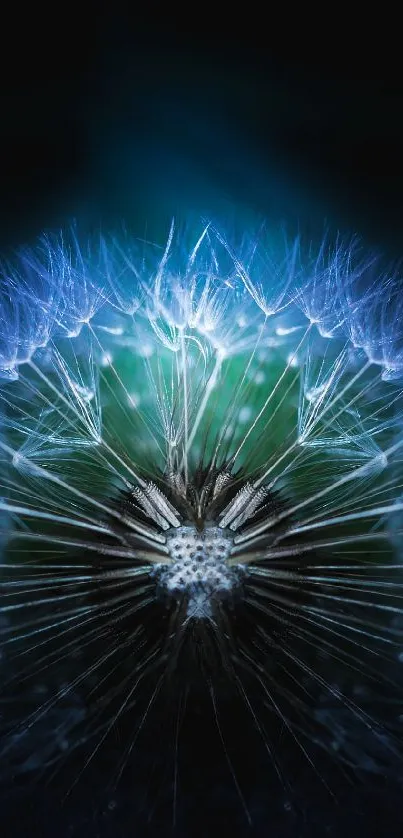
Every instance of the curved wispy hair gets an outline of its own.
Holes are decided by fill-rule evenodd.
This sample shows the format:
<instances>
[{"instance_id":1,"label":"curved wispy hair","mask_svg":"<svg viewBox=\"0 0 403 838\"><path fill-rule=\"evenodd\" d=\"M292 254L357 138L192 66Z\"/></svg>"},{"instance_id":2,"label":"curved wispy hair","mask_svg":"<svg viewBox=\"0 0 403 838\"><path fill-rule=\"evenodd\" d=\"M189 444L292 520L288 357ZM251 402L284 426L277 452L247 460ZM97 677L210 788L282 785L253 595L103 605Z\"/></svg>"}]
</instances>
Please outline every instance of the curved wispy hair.
<instances>
[{"instance_id":1,"label":"curved wispy hair","mask_svg":"<svg viewBox=\"0 0 403 838\"><path fill-rule=\"evenodd\" d=\"M176 231L173 223L164 244L101 237L82 248L75 235L44 238L35 250L23 250L12 264L3 264L0 292L1 541L3 546L1 577L2 757L20 771L53 769L77 751L84 755L75 783L101 753L117 725L127 726L131 733L116 758L115 781L128 766L146 721L168 691L183 709L183 690L206 691L239 798L249 819L248 799L229 753L225 718L230 684L232 701L258 735L284 785L293 769L277 755L284 736L314 773L319 752L346 772L396 772L401 756L402 638L403 383L402 298L398 275L383 270L380 259L363 257L358 243L326 238L318 249L299 240L271 246L267 235L236 242L208 223L193 236Z\"/></svg>"}]
</instances>

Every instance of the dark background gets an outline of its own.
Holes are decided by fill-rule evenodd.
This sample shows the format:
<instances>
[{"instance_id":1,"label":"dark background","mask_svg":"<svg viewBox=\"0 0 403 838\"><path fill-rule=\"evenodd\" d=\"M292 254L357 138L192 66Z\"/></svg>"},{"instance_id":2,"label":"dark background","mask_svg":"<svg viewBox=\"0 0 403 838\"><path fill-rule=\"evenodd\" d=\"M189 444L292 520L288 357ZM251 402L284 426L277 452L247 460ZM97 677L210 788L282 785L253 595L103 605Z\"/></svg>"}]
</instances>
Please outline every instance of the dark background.
<instances>
[{"instance_id":1,"label":"dark background","mask_svg":"<svg viewBox=\"0 0 403 838\"><path fill-rule=\"evenodd\" d=\"M76 217L84 227L116 228L124 221L139 233L177 214L216 214L230 225L256 214L272 222L285 221L317 236L325 225L362 236L364 243L382 250L388 260L402 257L401 225L403 214L403 96L399 45L391 41L399 22L387 19L384 35L375 19L370 33L365 20L353 34L350 19L329 8L327 20L317 19L303 31L289 8L282 23L271 17L271 9L235 8L220 20L217 10L193 6L166 20L156 6L146 22L135 8L131 17L110 3L114 10L82 5L27 11L18 6L2 25L0 163L0 248L4 254L24 243L30 243L45 229L57 229ZM79 797L73 807L60 809L59 801L20 788L2 804L2 835L7 836L135 836L169 834L172 826L132 824L130 801L126 798L117 812L104 809L101 787ZM306 818L284 822L277 810L272 825L258 815L251 835L330 836L401 834L403 816L399 791L379 783L379 792L351 789L337 810L308 801ZM237 834L237 817L228 815L223 791L221 811L177 834L212 835L230 823L231 835Z\"/></svg>"},{"instance_id":2,"label":"dark background","mask_svg":"<svg viewBox=\"0 0 403 838\"><path fill-rule=\"evenodd\" d=\"M126 222L141 232L157 216L170 218L173 213L202 213L241 217L251 210L269 221L293 221L309 229L322 230L324 222L359 236L397 257L401 256L401 223L403 212L403 135L401 66L398 21L377 19L357 22L333 10L327 19L300 20L297 10L285 8L284 20L251 6L220 16L215 8L185 9L171 16L149 5L147 21L141 8L134 8L131 16L114 4L69 4L56 11L45 6L28 12L16 5L11 22L3 19L1 61L0 200L0 247L29 242L45 228L53 229L75 218L107 228Z\"/></svg>"}]
</instances>

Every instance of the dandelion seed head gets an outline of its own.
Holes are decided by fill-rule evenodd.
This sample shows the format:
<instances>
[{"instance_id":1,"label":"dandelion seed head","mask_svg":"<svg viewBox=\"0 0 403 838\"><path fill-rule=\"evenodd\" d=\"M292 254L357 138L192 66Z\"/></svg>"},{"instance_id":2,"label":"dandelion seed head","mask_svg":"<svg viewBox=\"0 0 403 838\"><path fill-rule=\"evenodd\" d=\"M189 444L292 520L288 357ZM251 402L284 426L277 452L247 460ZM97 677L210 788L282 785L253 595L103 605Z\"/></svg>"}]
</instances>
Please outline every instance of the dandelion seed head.
<instances>
[{"instance_id":1,"label":"dandelion seed head","mask_svg":"<svg viewBox=\"0 0 403 838\"><path fill-rule=\"evenodd\" d=\"M379 727L390 724L383 697L390 694L386 661L396 662L402 640L402 480L403 344L398 275L380 269L377 259L361 257L357 243L325 240L316 250L297 239L277 253L258 237L235 242L208 223L189 242L172 223L165 243L103 237L83 247L75 235L43 238L38 249L21 251L16 266L5 266L0 287L0 471L0 541L3 552L1 620L5 641L1 648L15 684L21 675L31 687L32 708L23 719L24 736L8 727L6 748L15 749L22 771L51 766L75 748L83 752L84 772L120 723L140 735L155 702L182 669L180 662L191 646L191 672L196 658L217 719L214 672L233 680L233 703L240 701L253 730L258 729L266 753L282 752L282 736L288 737L311 767L320 748L339 764L360 771L383 771L389 762L374 720L366 727L376 690L372 676L375 669L380 687ZM4 705L14 713L6 682ZM196 686L180 684L180 696Z\"/></svg>"}]
</instances>

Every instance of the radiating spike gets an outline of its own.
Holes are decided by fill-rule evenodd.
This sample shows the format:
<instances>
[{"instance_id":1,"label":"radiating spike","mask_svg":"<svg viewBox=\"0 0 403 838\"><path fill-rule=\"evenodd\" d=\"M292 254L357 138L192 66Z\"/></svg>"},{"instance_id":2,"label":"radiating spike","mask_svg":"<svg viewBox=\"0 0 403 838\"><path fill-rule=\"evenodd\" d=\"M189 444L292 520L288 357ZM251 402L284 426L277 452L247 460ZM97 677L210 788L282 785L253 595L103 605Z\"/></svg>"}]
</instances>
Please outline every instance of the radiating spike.
<instances>
[{"instance_id":1,"label":"radiating spike","mask_svg":"<svg viewBox=\"0 0 403 838\"><path fill-rule=\"evenodd\" d=\"M234 532L241 527L248 519L252 517L264 500L267 498L268 491L263 487L253 493L254 494L239 515L234 519L230 525L230 527Z\"/></svg>"},{"instance_id":2,"label":"radiating spike","mask_svg":"<svg viewBox=\"0 0 403 838\"><path fill-rule=\"evenodd\" d=\"M245 507L253 496L255 491L252 485L248 482L241 488L234 498L225 508L220 516L220 526L224 528L228 527L232 522L241 512Z\"/></svg>"},{"instance_id":3,"label":"radiating spike","mask_svg":"<svg viewBox=\"0 0 403 838\"><path fill-rule=\"evenodd\" d=\"M147 484L145 491L156 509L165 517L170 525L176 527L180 526L181 521L180 520L179 513L173 505L168 500L155 484L151 482Z\"/></svg>"},{"instance_id":4,"label":"radiating spike","mask_svg":"<svg viewBox=\"0 0 403 838\"><path fill-rule=\"evenodd\" d=\"M180 525L180 520L176 511L172 505L167 500L157 487L152 483L148 483L144 491L138 487L134 488L132 494L136 499L141 507L148 517L164 530L169 529L171 525L176 527Z\"/></svg>"},{"instance_id":5,"label":"radiating spike","mask_svg":"<svg viewBox=\"0 0 403 838\"><path fill-rule=\"evenodd\" d=\"M213 500L215 500L220 494L223 491L227 488L233 478L230 472L220 472L216 478L213 493Z\"/></svg>"},{"instance_id":6,"label":"radiating spike","mask_svg":"<svg viewBox=\"0 0 403 838\"><path fill-rule=\"evenodd\" d=\"M224 510L220 518L220 526L223 528L230 527L234 531L244 524L256 511L269 492L264 486L257 490L248 481L241 489L230 503Z\"/></svg>"}]
</instances>

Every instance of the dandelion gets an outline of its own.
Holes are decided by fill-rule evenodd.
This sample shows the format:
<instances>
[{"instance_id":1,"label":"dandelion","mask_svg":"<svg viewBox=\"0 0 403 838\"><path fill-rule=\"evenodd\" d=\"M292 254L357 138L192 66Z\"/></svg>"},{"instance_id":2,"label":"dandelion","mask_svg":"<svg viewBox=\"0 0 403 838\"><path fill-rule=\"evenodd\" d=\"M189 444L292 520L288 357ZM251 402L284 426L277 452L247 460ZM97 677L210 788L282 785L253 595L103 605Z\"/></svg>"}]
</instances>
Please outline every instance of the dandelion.
<instances>
[{"instance_id":1,"label":"dandelion","mask_svg":"<svg viewBox=\"0 0 403 838\"><path fill-rule=\"evenodd\" d=\"M401 756L402 571L403 361L398 280L381 272L375 260L361 260L356 246L324 243L315 255L298 240L276 260L266 255L261 241L238 247L210 225L203 227L188 248L173 223L164 246L102 240L82 251L75 237L43 240L38 250L21 252L17 266L4 266L1 284L0 371L1 540L0 613L2 686L1 755L14 773L55 772L78 752L81 760L74 787L109 746L118 728L124 732L108 777L115 787L130 768L147 723L169 699L171 719L186 716L184 696L204 693L242 810L252 818L226 723L227 708L237 706L243 726L255 734L284 790L293 782L287 747L333 792L317 753L323 753L330 765L350 774L395 773ZM174 769L171 794L176 801L180 743L179 721L173 727Z\"/></svg>"}]
</instances>

